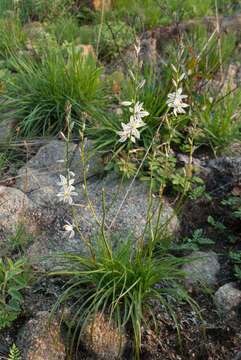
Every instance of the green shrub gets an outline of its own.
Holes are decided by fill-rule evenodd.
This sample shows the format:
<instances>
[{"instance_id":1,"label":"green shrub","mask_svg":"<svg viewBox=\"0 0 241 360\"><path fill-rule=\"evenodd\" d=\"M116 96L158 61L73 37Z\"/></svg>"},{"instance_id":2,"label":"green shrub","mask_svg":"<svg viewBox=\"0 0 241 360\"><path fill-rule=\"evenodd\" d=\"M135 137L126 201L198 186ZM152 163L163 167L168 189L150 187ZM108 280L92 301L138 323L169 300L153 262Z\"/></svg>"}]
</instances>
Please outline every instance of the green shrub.
<instances>
[{"instance_id":1,"label":"green shrub","mask_svg":"<svg viewBox=\"0 0 241 360\"><path fill-rule=\"evenodd\" d=\"M95 25L95 38L97 41L100 28L102 26L99 46L99 50L98 54L100 58L109 61L115 58L119 55L118 48L121 52L125 48L132 44L134 39L133 32L132 28L128 26L122 21L118 21L114 22L110 22L108 25L104 23L102 25ZM115 39L113 39L112 31L113 32Z\"/></svg>"}]
</instances>

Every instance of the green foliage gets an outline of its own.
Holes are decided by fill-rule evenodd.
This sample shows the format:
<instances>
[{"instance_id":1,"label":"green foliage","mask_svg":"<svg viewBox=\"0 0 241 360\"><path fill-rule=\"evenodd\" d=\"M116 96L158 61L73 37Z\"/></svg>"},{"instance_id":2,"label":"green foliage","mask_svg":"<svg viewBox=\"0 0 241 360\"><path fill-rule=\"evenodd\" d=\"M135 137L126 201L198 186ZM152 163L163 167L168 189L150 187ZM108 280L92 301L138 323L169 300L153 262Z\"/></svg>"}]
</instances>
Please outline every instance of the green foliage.
<instances>
[{"instance_id":1,"label":"green foliage","mask_svg":"<svg viewBox=\"0 0 241 360\"><path fill-rule=\"evenodd\" d=\"M19 7L21 21L24 23L32 21L47 21L45 20L53 21L56 17L63 16L68 14L68 10L74 2L71 0L57 0L53 2L52 0L20 0L18 5Z\"/></svg>"},{"instance_id":2,"label":"green foliage","mask_svg":"<svg viewBox=\"0 0 241 360\"><path fill-rule=\"evenodd\" d=\"M215 220L212 216L208 216L207 220L209 224L210 224L221 233L222 233L226 230L226 226L220 222Z\"/></svg>"},{"instance_id":3,"label":"green foliage","mask_svg":"<svg viewBox=\"0 0 241 360\"><path fill-rule=\"evenodd\" d=\"M0 59L5 58L11 55L16 54L19 49L23 48L23 46L26 40L21 24L18 18L12 17L3 17L5 18L0 18Z\"/></svg>"},{"instance_id":4,"label":"green foliage","mask_svg":"<svg viewBox=\"0 0 241 360\"><path fill-rule=\"evenodd\" d=\"M31 242L32 238L30 235L26 235L25 232L25 225L23 221L15 226L15 233L9 235L10 241L7 242L7 244L3 243L8 249L12 251L16 251L17 250L19 254L23 253L26 248L27 245ZM1 245L1 241L0 243Z\"/></svg>"},{"instance_id":5,"label":"green foliage","mask_svg":"<svg viewBox=\"0 0 241 360\"><path fill-rule=\"evenodd\" d=\"M241 279L241 251L235 253L234 252L230 252L230 256L234 264L234 273L237 278Z\"/></svg>"},{"instance_id":6,"label":"green foliage","mask_svg":"<svg viewBox=\"0 0 241 360\"><path fill-rule=\"evenodd\" d=\"M172 245L172 249L185 250L189 250L194 251L199 250L200 246L205 245L210 245L214 244L214 241L204 236L204 230L202 229L196 229L193 234L193 236L192 238L188 238L186 237L183 239L181 244L176 245Z\"/></svg>"},{"instance_id":7,"label":"green foliage","mask_svg":"<svg viewBox=\"0 0 241 360\"><path fill-rule=\"evenodd\" d=\"M16 57L12 58L11 63L12 67L16 73L15 77L7 84L8 92L4 97L9 102L4 107L8 110L5 114L1 114L1 118L10 118L15 117L20 120L19 126L26 136L32 136L42 134L56 134L65 127L65 113L64 109L66 101L69 100L72 105L72 118L78 122L81 120L81 115L83 111L89 113L94 109L101 109L106 102L104 82L99 80L102 73L102 69L97 67L94 60L91 56L87 57L82 56L77 52L73 46L67 53L62 50L58 50L54 48L46 49L41 57L40 64L28 56Z\"/></svg>"},{"instance_id":8,"label":"green foliage","mask_svg":"<svg viewBox=\"0 0 241 360\"><path fill-rule=\"evenodd\" d=\"M215 74L220 68L220 61L221 59L223 67L228 62L234 51L236 46L235 44L236 40L234 34L223 34L220 40L221 47L220 50L222 55L220 60L218 45L218 40L217 36L214 36L211 41L208 42L210 35L207 29L204 25L199 24L195 24L190 27L190 31L188 33L184 33L184 41L186 45L185 47L184 54L189 64L189 68L193 66L194 67L192 77L193 75L194 80L200 78L208 78L210 74ZM197 57L200 52L202 53L201 57L197 61Z\"/></svg>"},{"instance_id":9,"label":"green foliage","mask_svg":"<svg viewBox=\"0 0 241 360\"><path fill-rule=\"evenodd\" d=\"M0 3L0 17L1 15L6 16L8 12L13 10L13 1L9 0L1 0Z\"/></svg>"},{"instance_id":10,"label":"green foliage","mask_svg":"<svg viewBox=\"0 0 241 360\"><path fill-rule=\"evenodd\" d=\"M135 27L136 31L140 31L147 28L148 29L154 28L160 25L167 25L176 21L178 22L184 20L192 18L198 18L211 15L215 16L216 12L215 5L213 0L183 0L180 7L180 0L112 0L112 10L107 13L107 18L126 20ZM228 0L220 0L218 3L219 14L225 15L233 13L238 5L238 1Z\"/></svg>"},{"instance_id":11,"label":"green foliage","mask_svg":"<svg viewBox=\"0 0 241 360\"><path fill-rule=\"evenodd\" d=\"M81 334L89 321L93 321L98 311L102 313L108 309L110 316L118 327L121 335L126 324L130 322L135 340L136 355L138 359L141 343L141 327L143 322L148 326L144 313L147 312L152 315L155 325L156 321L155 315L152 309L151 301L155 299L160 301L169 315L173 318L179 332L178 323L171 303L185 301L197 310L197 306L181 285L185 275L179 268L181 264L191 260L187 257L177 258L169 255L163 248L155 257L150 255L152 251L152 244L147 245L146 251L141 252L137 251L132 239L127 239L123 242L119 241L117 246L112 249L112 257L109 256L103 244L103 239L99 238L97 246L94 250L95 254L94 258L88 256L84 257L75 253L65 253L57 255L59 259L58 266L62 266L62 270L53 271L50 275L65 275L69 277L65 290L57 302L52 313L62 304L69 300L73 302L72 310L73 314L69 323L69 337L73 331L69 348L71 353L75 340L79 344ZM109 239L109 247L111 243Z\"/></svg>"},{"instance_id":12,"label":"green foliage","mask_svg":"<svg viewBox=\"0 0 241 360\"><path fill-rule=\"evenodd\" d=\"M0 329L10 325L13 320L15 320L21 311L20 305L24 300L20 291L28 287L28 273L26 270L25 264L23 258L15 262L15 263L9 258L4 259L0 259Z\"/></svg>"},{"instance_id":13,"label":"green foliage","mask_svg":"<svg viewBox=\"0 0 241 360\"><path fill-rule=\"evenodd\" d=\"M21 354L19 350L16 346L17 345L13 344L10 350L9 356L7 360L21 360L22 358L21 359Z\"/></svg>"},{"instance_id":14,"label":"green foliage","mask_svg":"<svg viewBox=\"0 0 241 360\"><path fill-rule=\"evenodd\" d=\"M58 44L62 44L64 42L72 43L74 40L79 38L79 42L80 44L87 43L82 39L81 32L81 27L80 27L76 18L72 18L66 17L62 16L64 17L58 17L55 22L47 24L47 30L52 33L53 33L58 43ZM90 36L87 37L90 39Z\"/></svg>"},{"instance_id":15,"label":"green foliage","mask_svg":"<svg viewBox=\"0 0 241 360\"><path fill-rule=\"evenodd\" d=\"M222 203L223 205L227 205L231 207L234 216L241 219L241 197L239 196L232 196L227 199L228 200L223 200Z\"/></svg>"},{"instance_id":16,"label":"green foliage","mask_svg":"<svg viewBox=\"0 0 241 360\"><path fill-rule=\"evenodd\" d=\"M119 21L115 22L108 23L108 25L104 23L101 25L96 25L95 30L95 38L97 41L99 32L101 26L101 35L99 45L99 50L98 54L100 58L109 61L115 58L119 55L118 48L121 52L125 47L127 47L132 44L134 40L134 36L133 31L131 27L126 25L124 21ZM115 41L113 38L114 35Z\"/></svg>"},{"instance_id":17,"label":"green foliage","mask_svg":"<svg viewBox=\"0 0 241 360\"><path fill-rule=\"evenodd\" d=\"M240 118L238 111L238 108L240 104L240 90L236 90L236 94L231 94L227 96L221 101L219 101L212 103L207 102L202 111L199 111L198 116L200 120L200 127L203 131L203 135L202 135L197 139L197 143L211 143L216 150L220 151L224 150L233 142L241 139L240 132L241 127Z\"/></svg>"},{"instance_id":18,"label":"green foliage","mask_svg":"<svg viewBox=\"0 0 241 360\"><path fill-rule=\"evenodd\" d=\"M8 160L5 153L1 153L0 151L0 175L1 177L8 164Z\"/></svg>"},{"instance_id":19,"label":"green foliage","mask_svg":"<svg viewBox=\"0 0 241 360\"><path fill-rule=\"evenodd\" d=\"M144 69L143 77L137 78L139 83L144 77L146 80L145 86L138 91L138 99L145 104L145 110L149 112L149 116L145 118L145 122L149 125L141 130L141 138L138 142L139 147L145 146L146 150L151 142L161 121L161 115L163 115L166 109L166 102L168 91L171 90L171 80L172 72L170 64L163 74L154 71L154 69L147 66ZM104 113L98 112L93 116L93 120L90 128L87 128L87 135L93 139L95 143L96 149L107 151L115 152L115 156L123 149L127 150L128 143L120 143L116 131L122 130L121 122L128 123L130 114L128 109L123 108L123 114L120 116L110 111ZM121 91L120 95L121 99L117 101L125 101L132 98L133 88L133 82L128 78L124 80L120 79L121 84L120 85ZM170 131L164 122L160 130L161 140L166 141L169 137ZM177 130L174 135L175 141L180 135ZM135 163L135 153L130 161ZM183 121L180 127L184 127ZM117 161L121 161L119 158Z\"/></svg>"}]
</instances>

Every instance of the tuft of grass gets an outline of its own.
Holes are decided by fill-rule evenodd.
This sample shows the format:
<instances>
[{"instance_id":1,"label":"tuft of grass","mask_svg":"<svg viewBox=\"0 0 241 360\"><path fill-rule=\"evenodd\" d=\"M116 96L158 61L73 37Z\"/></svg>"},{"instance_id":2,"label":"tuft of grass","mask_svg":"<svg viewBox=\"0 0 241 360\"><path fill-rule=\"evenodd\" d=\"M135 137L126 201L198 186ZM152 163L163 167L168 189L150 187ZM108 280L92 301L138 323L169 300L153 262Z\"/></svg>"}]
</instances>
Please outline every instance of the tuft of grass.
<instances>
[{"instance_id":1,"label":"tuft of grass","mask_svg":"<svg viewBox=\"0 0 241 360\"><path fill-rule=\"evenodd\" d=\"M83 44L81 30L81 28L78 23L77 19L73 17L61 16L62 17L58 17L54 23L49 23L47 26L47 30L53 34L57 41L57 43L61 45L64 42L72 43L74 40L78 40L80 44Z\"/></svg>"},{"instance_id":2,"label":"tuft of grass","mask_svg":"<svg viewBox=\"0 0 241 360\"><path fill-rule=\"evenodd\" d=\"M240 89L235 92L230 94L220 101L216 101L214 100L212 104L207 100L206 104L203 110L198 113L200 125L199 125L202 130L202 132L197 139L197 143L205 144L204 143L211 145L214 148L216 152L221 152L226 150L229 145L236 141L241 141L241 136L240 109L239 111L241 94Z\"/></svg>"},{"instance_id":3,"label":"tuft of grass","mask_svg":"<svg viewBox=\"0 0 241 360\"><path fill-rule=\"evenodd\" d=\"M95 60L90 56L86 57L82 56L76 51L73 45L66 54L60 49L53 48L45 49L41 56L41 60L39 63L29 56L15 57L11 58L11 66L16 73L15 77L10 80L7 85L8 91L3 97L8 103L3 105L8 111L2 114L1 118L10 118L14 117L19 119L19 126L22 132L28 137L39 135L56 134L65 127L65 113L64 109L66 101L69 100L72 105L72 116L77 122L81 120L82 111L88 112L92 109L102 109L104 104L106 104L106 91L104 82L100 79L103 69L96 66Z\"/></svg>"},{"instance_id":4,"label":"tuft of grass","mask_svg":"<svg viewBox=\"0 0 241 360\"><path fill-rule=\"evenodd\" d=\"M23 46L26 40L22 26L18 18L17 17L13 17L7 16L9 17L0 18L0 59L3 58L3 59L17 53L17 51L24 47Z\"/></svg>"},{"instance_id":5,"label":"tuft of grass","mask_svg":"<svg viewBox=\"0 0 241 360\"><path fill-rule=\"evenodd\" d=\"M61 275L66 276L70 279L66 283L66 289L53 307L52 314L57 310L60 305L72 301L71 309L73 315L69 325L69 350L71 354L75 346L79 346L82 333L89 322L94 323L95 316L99 311L102 315L106 310L119 329L120 339L127 324L131 324L134 340L135 358L139 360L142 340L141 329L143 323L149 328L146 318L146 314L151 315L157 331L156 315L153 310L153 301L158 300L163 306L176 325L181 345L180 331L173 306L174 302L184 301L190 304L192 308L198 311L198 307L194 300L187 293L181 284L186 274L180 270L180 266L191 259L187 257L176 258L163 250L154 256L150 256L151 246L148 246L145 252L139 254L132 239L127 239L123 242L119 241L117 246L113 248L112 257L109 256L101 238L98 239L94 258L81 256L76 253L64 253L56 255L60 261L61 270L54 271L49 275Z\"/></svg>"}]
</instances>

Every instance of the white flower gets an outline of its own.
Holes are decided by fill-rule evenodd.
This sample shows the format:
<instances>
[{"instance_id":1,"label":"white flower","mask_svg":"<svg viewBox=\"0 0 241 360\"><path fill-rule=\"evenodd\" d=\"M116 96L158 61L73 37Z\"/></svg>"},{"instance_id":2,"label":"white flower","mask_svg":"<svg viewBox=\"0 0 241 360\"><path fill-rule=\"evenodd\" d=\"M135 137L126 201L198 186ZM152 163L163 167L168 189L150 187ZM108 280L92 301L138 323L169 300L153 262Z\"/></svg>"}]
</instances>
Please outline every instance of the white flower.
<instances>
[{"instance_id":1,"label":"white flower","mask_svg":"<svg viewBox=\"0 0 241 360\"><path fill-rule=\"evenodd\" d=\"M117 131L117 134L121 136L120 140L118 141L122 142L126 141L126 139L131 137L131 141L135 143L135 138L141 139L140 138L140 134L138 130L136 129L145 125L146 125L142 120L141 118L136 118L132 116L130 118L130 122L127 124L122 123L123 131Z\"/></svg>"},{"instance_id":2,"label":"white flower","mask_svg":"<svg viewBox=\"0 0 241 360\"><path fill-rule=\"evenodd\" d=\"M124 101L120 103L122 104L120 105L125 106L130 106L132 103L132 101Z\"/></svg>"},{"instance_id":3,"label":"white flower","mask_svg":"<svg viewBox=\"0 0 241 360\"><path fill-rule=\"evenodd\" d=\"M144 78L138 85L136 89L137 89L137 90L142 88L145 84L146 80Z\"/></svg>"},{"instance_id":4,"label":"white flower","mask_svg":"<svg viewBox=\"0 0 241 360\"><path fill-rule=\"evenodd\" d=\"M69 233L69 238L73 238L75 234L74 229L75 225L73 224L71 224L67 221L66 220L67 225L66 223L63 227L65 231Z\"/></svg>"},{"instance_id":5,"label":"white flower","mask_svg":"<svg viewBox=\"0 0 241 360\"><path fill-rule=\"evenodd\" d=\"M186 75L187 74L183 73L182 74L179 78L179 82L183 80Z\"/></svg>"},{"instance_id":6,"label":"white flower","mask_svg":"<svg viewBox=\"0 0 241 360\"><path fill-rule=\"evenodd\" d=\"M134 114L130 116L130 120L129 124L121 123L123 130L124 131L119 131L115 132L120 136L120 142L124 142L129 138L131 138L131 141L135 143L135 138L141 139L140 138L140 134L137 128L147 125L142 121L142 117L148 116L150 114L142 108L143 104L143 103L136 102L134 108L129 107L129 111L133 113ZM122 105L127 106L131 105L134 102L129 102L127 101L122 103Z\"/></svg>"},{"instance_id":7,"label":"white flower","mask_svg":"<svg viewBox=\"0 0 241 360\"><path fill-rule=\"evenodd\" d=\"M188 107L189 105L185 103L182 102L182 99L187 98L187 95L181 95L182 91L182 88L178 88L176 92L168 94L168 98L167 102L166 102L169 107L173 107L174 108L173 111L176 117L177 115L177 113L185 113L185 110L182 108Z\"/></svg>"},{"instance_id":8,"label":"white flower","mask_svg":"<svg viewBox=\"0 0 241 360\"><path fill-rule=\"evenodd\" d=\"M76 189L75 188L75 187L70 185L70 186L63 185L62 187L62 191L57 194L57 195L59 198L59 200L69 204L70 206L73 202L73 201L71 196L77 196L78 194L72 190Z\"/></svg>"},{"instance_id":9,"label":"white flower","mask_svg":"<svg viewBox=\"0 0 241 360\"><path fill-rule=\"evenodd\" d=\"M175 73L176 72L177 74L177 69L176 68L172 63L171 66Z\"/></svg>"},{"instance_id":10,"label":"white flower","mask_svg":"<svg viewBox=\"0 0 241 360\"><path fill-rule=\"evenodd\" d=\"M144 110L142 106L143 106L143 103L141 103L137 102L134 107L134 110L133 108L129 108L130 112L134 113L134 116L139 120L143 117L148 116L149 114L148 112Z\"/></svg>"},{"instance_id":11,"label":"white flower","mask_svg":"<svg viewBox=\"0 0 241 360\"><path fill-rule=\"evenodd\" d=\"M65 187L63 186L68 186L69 184L69 186L73 184L74 183L74 179L69 179L69 183L68 185L67 178L62 175L60 175L60 180L61 178L60 182L57 182L57 185L61 186ZM74 173L72 172L70 172L70 175L74 176Z\"/></svg>"}]
</instances>

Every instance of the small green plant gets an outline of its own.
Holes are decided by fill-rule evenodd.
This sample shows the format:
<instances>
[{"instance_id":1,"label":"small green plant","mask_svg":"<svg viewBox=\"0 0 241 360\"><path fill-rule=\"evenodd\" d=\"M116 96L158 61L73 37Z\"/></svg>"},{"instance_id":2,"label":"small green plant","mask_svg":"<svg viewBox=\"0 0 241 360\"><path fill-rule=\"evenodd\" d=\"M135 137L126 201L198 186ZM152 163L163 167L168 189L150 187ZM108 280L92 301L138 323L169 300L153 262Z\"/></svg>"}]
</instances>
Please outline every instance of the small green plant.
<instances>
[{"instance_id":1,"label":"small green plant","mask_svg":"<svg viewBox=\"0 0 241 360\"><path fill-rule=\"evenodd\" d=\"M227 199L228 200L223 200L222 203L223 205L227 205L231 207L233 211L233 215L238 218L241 218L241 197L239 196L232 196Z\"/></svg>"},{"instance_id":2,"label":"small green plant","mask_svg":"<svg viewBox=\"0 0 241 360\"><path fill-rule=\"evenodd\" d=\"M4 171L6 168L8 164L8 160L5 153L3 152L2 154L0 151L0 176L2 176Z\"/></svg>"},{"instance_id":3,"label":"small green plant","mask_svg":"<svg viewBox=\"0 0 241 360\"><path fill-rule=\"evenodd\" d=\"M230 256L234 264L234 272L235 276L241 280L241 251L237 252L230 252Z\"/></svg>"},{"instance_id":4,"label":"small green plant","mask_svg":"<svg viewBox=\"0 0 241 360\"><path fill-rule=\"evenodd\" d=\"M16 250L21 254L22 252L23 254L26 247L30 242L32 239L33 238L29 235L26 235L25 232L25 226L24 222L20 222L19 224L15 226L15 233L9 235L10 240L7 244L6 246L12 251Z\"/></svg>"},{"instance_id":5,"label":"small green plant","mask_svg":"<svg viewBox=\"0 0 241 360\"><path fill-rule=\"evenodd\" d=\"M13 344L10 349L10 352L7 360L20 360L22 359L21 354L19 350L15 344Z\"/></svg>"},{"instance_id":6,"label":"small green plant","mask_svg":"<svg viewBox=\"0 0 241 360\"><path fill-rule=\"evenodd\" d=\"M209 224L210 224L221 233L222 233L226 230L226 226L220 222L215 220L211 215L209 216L208 216L207 220Z\"/></svg>"},{"instance_id":7,"label":"small green plant","mask_svg":"<svg viewBox=\"0 0 241 360\"><path fill-rule=\"evenodd\" d=\"M14 263L9 257L5 259L0 259L0 329L10 325L13 320L15 320L21 311L20 305L24 300L20 291L28 287L28 273L26 270L25 263L23 259L18 260Z\"/></svg>"},{"instance_id":8,"label":"small green plant","mask_svg":"<svg viewBox=\"0 0 241 360\"><path fill-rule=\"evenodd\" d=\"M203 229L196 229L193 234L193 236L194 237L190 238L185 237L182 241L182 243L177 245L173 245L172 249L185 250L190 250L194 251L199 250L199 247L203 245L210 245L214 244L214 241L209 238L206 237L205 238Z\"/></svg>"}]
</instances>

